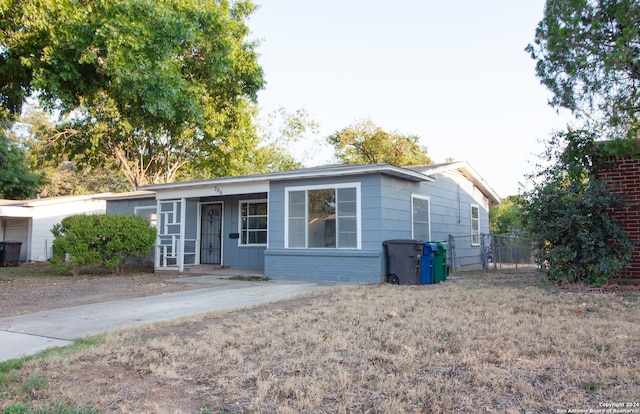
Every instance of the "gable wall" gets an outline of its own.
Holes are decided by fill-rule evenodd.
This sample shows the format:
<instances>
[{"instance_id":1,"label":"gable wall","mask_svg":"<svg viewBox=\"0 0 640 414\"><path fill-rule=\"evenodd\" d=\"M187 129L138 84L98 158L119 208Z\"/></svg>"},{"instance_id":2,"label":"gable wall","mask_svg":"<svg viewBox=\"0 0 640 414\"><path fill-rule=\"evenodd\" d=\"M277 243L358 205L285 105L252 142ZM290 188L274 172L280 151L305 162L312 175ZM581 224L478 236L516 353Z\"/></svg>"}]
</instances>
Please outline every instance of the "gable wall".
<instances>
[{"instance_id":1,"label":"gable wall","mask_svg":"<svg viewBox=\"0 0 640 414\"><path fill-rule=\"evenodd\" d=\"M449 241L450 234L456 238L456 266L481 265L481 247L471 245L471 204L477 204L480 209L480 233L489 233L489 200L472 183L459 173L454 172L437 174L434 182L411 183L391 177L384 177L382 188L383 193L382 216L383 214L381 241L392 239L412 239L411 206L411 194L428 197L430 202L431 241Z\"/></svg>"}]
</instances>

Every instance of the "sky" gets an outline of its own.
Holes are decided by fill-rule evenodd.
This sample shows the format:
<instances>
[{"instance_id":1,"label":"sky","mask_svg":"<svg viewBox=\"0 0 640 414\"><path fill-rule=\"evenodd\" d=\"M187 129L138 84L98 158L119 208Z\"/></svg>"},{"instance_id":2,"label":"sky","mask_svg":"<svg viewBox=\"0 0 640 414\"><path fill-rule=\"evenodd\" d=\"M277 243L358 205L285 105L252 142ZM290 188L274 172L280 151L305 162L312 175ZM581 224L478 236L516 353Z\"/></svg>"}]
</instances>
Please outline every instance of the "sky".
<instances>
[{"instance_id":1,"label":"sky","mask_svg":"<svg viewBox=\"0 0 640 414\"><path fill-rule=\"evenodd\" d=\"M435 163L449 159L467 161L501 198L517 194L526 174L533 172L533 164L544 147L542 143L553 131L562 130L570 119L567 113L558 114L547 104L550 94L535 75L535 62L524 49L534 38L536 27L543 14L545 0L461 0L457 1L435 0L323 0L254 0L259 7L247 21L251 40L259 40L259 61L264 71L267 86L257 95L261 114L268 114L281 107L291 112L303 108L320 126L318 134L299 143L298 152L316 155L306 160L307 166L332 163L332 149L322 145L324 137L363 120L370 120L387 131L418 136Z\"/></svg>"}]
</instances>

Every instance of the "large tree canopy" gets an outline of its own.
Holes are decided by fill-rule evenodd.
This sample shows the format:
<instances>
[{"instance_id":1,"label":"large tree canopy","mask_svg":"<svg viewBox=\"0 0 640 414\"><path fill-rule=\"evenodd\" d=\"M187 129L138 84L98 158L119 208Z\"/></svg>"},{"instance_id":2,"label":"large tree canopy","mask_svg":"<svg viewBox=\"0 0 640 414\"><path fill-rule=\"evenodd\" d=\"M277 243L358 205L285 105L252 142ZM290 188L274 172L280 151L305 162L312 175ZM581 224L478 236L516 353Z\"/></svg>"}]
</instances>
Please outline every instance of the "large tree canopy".
<instances>
[{"instance_id":1,"label":"large tree canopy","mask_svg":"<svg viewBox=\"0 0 640 414\"><path fill-rule=\"evenodd\" d=\"M256 143L251 117L257 92L264 84L262 70L258 64L255 44L245 41L249 31L244 21L256 7L249 1L166 0L150 2L145 0L98 0L89 2L74 0L0 0L0 102L9 112L18 113L26 97L34 92L47 108L72 114L70 120L53 140L59 150L85 164L101 165L106 158L117 159L126 177L133 186L156 182L172 181L184 165L218 174L232 172L236 158L242 163Z\"/></svg>"},{"instance_id":2,"label":"large tree canopy","mask_svg":"<svg viewBox=\"0 0 640 414\"><path fill-rule=\"evenodd\" d=\"M594 119L620 136L637 137L640 105L640 3L636 0L547 0L543 18L537 27L534 44L528 45L527 50L537 62L536 71L541 81L554 94L548 103L557 108L567 108L579 117Z\"/></svg>"},{"instance_id":3,"label":"large tree canopy","mask_svg":"<svg viewBox=\"0 0 640 414\"><path fill-rule=\"evenodd\" d=\"M419 136L401 134L396 132L390 133L377 126L371 120L366 120L347 127L329 136L327 140L334 147L336 156L340 162L350 164L376 164L381 163L399 166L419 165L432 163L431 159L427 154L427 149L419 144Z\"/></svg>"}]
</instances>

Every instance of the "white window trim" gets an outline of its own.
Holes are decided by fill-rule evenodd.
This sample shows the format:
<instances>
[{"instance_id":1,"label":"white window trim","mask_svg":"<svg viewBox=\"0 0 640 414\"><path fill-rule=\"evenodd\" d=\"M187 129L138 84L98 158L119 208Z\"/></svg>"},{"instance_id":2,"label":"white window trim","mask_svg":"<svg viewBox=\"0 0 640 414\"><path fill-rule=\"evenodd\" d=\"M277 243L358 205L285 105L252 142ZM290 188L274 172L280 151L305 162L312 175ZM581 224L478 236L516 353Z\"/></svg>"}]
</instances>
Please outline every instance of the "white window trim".
<instances>
[{"instance_id":1,"label":"white window trim","mask_svg":"<svg viewBox=\"0 0 640 414\"><path fill-rule=\"evenodd\" d=\"M342 183L302 186L285 187L285 198L284 202L285 206L284 227L284 245L286 249L314 249L347 250L358 250L362 249L362 227L361 223L362 219L361 182L352 182L350 183ZM290 192L301 191L305 191L305 205L307 202L307 191L312 190L339 189L342 188L356 188L356 216L357 229L356 233L357 241L355 248L314 248L308 248L308 225L308 205L305 209L305 247L289 247L289 196Z\"/></svg>"},{"instance_id":2,"label":"white window trim","mask_svg":"<svg viewBox=\"0 0 640 414\"><path fill-rule=\"evenodd\" d=\"M269 207L267 199L248 199L244 200L240 200L238 204L238 234L239 232L238 245L240 247L263 247L268 245L269 235ZM242 203L266 203L267 207L267 242L258 244L242 244Z\"/></svg>"},{"instance_id":3,"label":"white window trim","mask_svg":"<svg viewBox=\"0 0 640 414\"><path fill-rule=\"evenodd\" d=\"M429 228L428 240L424 240L428 241L432 240L431 233L431 214L430 197L415 194L411 193L411 221L412 239L415 239L414 228L414 222L413 211L414 211L413 207L414 199L419 199L427 201L428 209L428 217L427 217Z\"/></svg>"},{"instance_id":4,"label":"white window trim","mask_svg":"<svg viewBox=\"0 0 640 414\"><path fill-rule=\"evenodd\" d=\"M150 221L150 225L153 227L157 227L157 207L158 206L155 205L151 206L134 206L134 215L140 215L138 212L141 210L153 210L155 213L155 217L153 217Z\"/></svg>"},{"instance_id":5,"label":"white window trim","mask_svg":"<svg viewBox=\"0 0 640 414\"><path fill-rule=\"evenodd\" d=\"M472 246L476 247L481 245L480 240L480 233L481 235L480 226L480 206L477 204L470 204L470 224L471 246ZM478 242L476 243L473 242L474 235L473 224L474 220L475 220L477 221L478 225L478 231L477 229ZM473 214L473 207L477 208L478 214L478 218L474 219Z\"/></svg>"}]
</instances>

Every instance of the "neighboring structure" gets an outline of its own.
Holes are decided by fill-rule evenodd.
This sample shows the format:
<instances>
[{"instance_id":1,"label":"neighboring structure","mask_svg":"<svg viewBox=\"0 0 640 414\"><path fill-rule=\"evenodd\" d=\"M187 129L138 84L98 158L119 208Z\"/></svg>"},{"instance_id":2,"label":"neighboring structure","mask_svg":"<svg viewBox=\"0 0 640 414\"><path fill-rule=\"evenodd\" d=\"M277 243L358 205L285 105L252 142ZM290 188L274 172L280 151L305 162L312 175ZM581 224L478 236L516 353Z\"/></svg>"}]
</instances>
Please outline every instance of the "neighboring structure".
<instances>
[{"instance_id":1,"label":"neighboring structure","mask_svg":"<svg viewBox=\"0 0 640 414\"><path fill-rule=\"evenodd\" d=\"M173 269L182 271L185 266L208 264L235 267L263 269L265 276L275 278L332 280L362 282L380 282L386 274L386 256L382 241L394 239L448 240L449 235L468 236L466 246L456 246L458 263L464 265L481 265L480 234L489 232L488 208L501 202L499 197L465 161L403 168L387 165L333 165L273 173L145 186L142 191L106 196L108 214L141 214L155 222L158 232L155 260L156 269Z\"/></svg>"},{"instance_id":2,"label":"neighboring structure","mask_svg":"<svg viewBox=\"0 0 640 414\"><path fill-rule=\"evenodd\" d=\"M640 159L636 157L634 158L618 158L611 156L601 165L606 165L606 167L598 170L598 175L606 181L611 189L619 192L626 193L627 197L628 207L615 212L615 217L624 227L631 241L635 243L637 247L633 253L631 261L628 268L619 273L620 279L627 279L635 283L640 283Z\"/></svg>"},{"instance_id":3,"label":"neighboring structure","mask_svg":"<svg viewBox=\"0 0 640 414\"><path fill-rule=\"evenodd\" d=\"M31 262L46 261L52 257L52 247L53 235L50 230L65 217L77 214L93 214L106 213L106 201L99 199L99 195L85 195L23 200L0 200L0 241L21 241L20 262Z\"/></svg>"}]
</instances>

